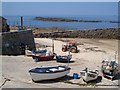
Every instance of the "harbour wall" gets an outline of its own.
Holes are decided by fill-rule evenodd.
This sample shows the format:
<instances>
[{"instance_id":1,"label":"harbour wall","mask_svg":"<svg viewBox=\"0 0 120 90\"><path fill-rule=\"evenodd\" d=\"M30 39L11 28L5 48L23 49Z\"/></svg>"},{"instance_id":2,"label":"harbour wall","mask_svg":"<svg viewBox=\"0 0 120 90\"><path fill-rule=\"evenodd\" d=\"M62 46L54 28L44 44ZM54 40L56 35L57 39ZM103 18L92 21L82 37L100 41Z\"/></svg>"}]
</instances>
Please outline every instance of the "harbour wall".
<instances>
[{"instance_id":1,"label":"harbour wall","mask_svg":"<svg viewBox=\"0 0 120 90\"><path fill-rule=\"evenodd\" d=\"M0 37L2 38L2 54L5 55L21 55L25 54L25 49L26 45L31 51L34 47L35 49L35 44L33 35L32 30L20 30L22 31L8 32L1 33Z\"/></svg>"}]
</instances>

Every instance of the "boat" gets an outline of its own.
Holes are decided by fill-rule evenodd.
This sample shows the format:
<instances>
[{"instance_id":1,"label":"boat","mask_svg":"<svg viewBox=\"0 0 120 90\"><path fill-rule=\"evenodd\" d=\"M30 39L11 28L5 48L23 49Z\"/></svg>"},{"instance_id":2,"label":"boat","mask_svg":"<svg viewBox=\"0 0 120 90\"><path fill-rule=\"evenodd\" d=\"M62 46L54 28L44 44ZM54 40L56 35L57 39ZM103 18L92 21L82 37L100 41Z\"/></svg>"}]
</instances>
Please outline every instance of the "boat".
<instances>
[{"instance_id":1,"label":"boat","mask_svg":"<svg viewBox=\"0 0 120 90\"><path fill-rule=\"evenodd\" d=\"M46 67L35 68L30 70L29 71L29 72L34 83L35 82L47 80L50 80L60 78L65 76L70 72L70 68L66 66L48 66Z\"/></svg>"},{"instance_id":2,"label":"boat","mask_svg":"<svg viewBox=\"0 0 120 90\"><path fill-rule=\"evenodd\" d=\"M37 48L36 50L29 51L31 50L26 49L25 52L27 56L31 56L34 60L35 58L35 61L44 61L47 60L45 61L49 60L53 60L53 59L56 54L51 52L52 51L48 51L44 48L45 49L41 48Z\"/></svg>"},{"instance_id":3,"label":"boat","mask_svg":"<svg viewBox=\"0 0 120 90\"><path fill-rule=\"evenodd\" d=\"M38 59L38 61L44 61L53 60L53 59L55 55L56 54L46 55L37 55L36 54L32 55L33 60L34 59Z\"/></svg>"},{"instance_id":4,"label":"boat","mask_svg":"<svg viewBox=\"0 0 120 90\"><path fill-rule=\"evenodd\" d=\"M85 70L80 71L81 76L84 81L87 82L92 81L97 79L99 74L98 70L91 70L87 68L83 69Z\"/></svg>"},{"instance_id":5,"label":"boat","mask_svg":"<svg viewBox=\"0 0 120 90\"><path fill-rule=\"evenodd\" d=\"M33 55L32 51L28 50L25 50L25 55L28 56L32 56Z\"/></svg>"},{"instance_id":6,"label":"boat","mask_svg":"<svg viewBox=\"0 0 120 90\"><path fill-rule=\"evenodd\" d=\"M65 63L70 62L70 61L72 57L72 55L64 56L58 55L57 57L56 55L56 60L57 62L61 62Z\"/></svg>"},{"instance_id":7,"label":"boat","mask_svg":"<svg viewBox=\"0 0 120 90\"><path fill-rule=\"evenodd\" d=\"M118 65L115 60L110 60L112 61L107 60L103 60L102 62L102 66L101 69L104 77L107 77L111 79L112 81L118 73Z\"/></svg>"},{"instance_id":8,"label":"boat","mask_svg":"<svg viewBox=\"0 0 120 90\"><path fill-rule=\"evenodd\" d=\"M53 59L56 54L54 52L54 40L52 38L52 53L50 50L49 53L46 49L41 51L42 50L35 52L32 56L32 58L36 60L34 61L46 61L53 60Z\"/></svg>"},{"instance_id":9,"label":"boat","mask_svg":"<svg viewBox=\"0 0 120 90\"><path fill-rule=\"evenodd\" d=\"M38 55L39 54L43 54L47 52L47 50L45 49L37 48L35 51L34 48L31 52L31 49L30 51L27 45L25 48L25 55L28 56L33 56L37 54Z\"/></svg>"},{"instance_id":10,"label":"boat","mask_svg":"<svg viewBox=\"0 0 120 90\"><path fill-rule=\"evenodd\" d=\"M32 57L32 58L36 60L34 61L42 61L40 60L44 61L47 60L45 61L49 60L53 60L53 59L56 54L51 52L47 52L47 50L39 50L31 51L26 49L25 51L25 55L28 56Z\"/></svg>"},{"instance_id":11,"label":"boat","mask_svg":"<svg viewBox=\"0 0 120 90\"><path fill-rule=\"evenodd\" d=\"M102 64L101 69L104 77L107 77L111 79L112 81L119 73L119 67L117 62L116 61L117 57L116 59L117 55L117 50L115 53L115 58L113 59L106 59L102 61Z\"/></svg>"}]
</instances>

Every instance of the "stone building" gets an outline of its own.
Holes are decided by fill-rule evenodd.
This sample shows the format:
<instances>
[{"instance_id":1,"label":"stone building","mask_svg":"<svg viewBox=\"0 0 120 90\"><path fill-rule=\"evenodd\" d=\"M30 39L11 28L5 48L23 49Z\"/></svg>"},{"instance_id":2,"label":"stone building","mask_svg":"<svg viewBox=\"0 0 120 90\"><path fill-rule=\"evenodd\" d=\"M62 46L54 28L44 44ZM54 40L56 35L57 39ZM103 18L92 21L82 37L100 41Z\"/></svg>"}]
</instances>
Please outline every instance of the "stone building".
<instances>
[{"instance_id":1,"label":"stone building","mask_svg":"<svg viewBox=\"0 0 120 90\"><path fill-rule=\"evenodd\" d=\"M1 43L0 44L0 54L5 55L24 55L25 53L25 47L27 46L30 50L35 49L35 44L33 35L32 30L26 30L18 31L10 32L10 29L8 24L7 23L7 19L4 18L0 16L0 33L1 31L0 36L0 42L3 42Z\"/></svg>"},{"instance_id":2,"label":"stone building","mask_svg":"<svg viewBox=\"0 0 120 90\"><path fill-rule=\"evenodd\" d=\"M0 16L0 32L9 32L10 30L9 25L7 23L7 19L5 19L5 18Z\"/></svg>"}]
</instances>

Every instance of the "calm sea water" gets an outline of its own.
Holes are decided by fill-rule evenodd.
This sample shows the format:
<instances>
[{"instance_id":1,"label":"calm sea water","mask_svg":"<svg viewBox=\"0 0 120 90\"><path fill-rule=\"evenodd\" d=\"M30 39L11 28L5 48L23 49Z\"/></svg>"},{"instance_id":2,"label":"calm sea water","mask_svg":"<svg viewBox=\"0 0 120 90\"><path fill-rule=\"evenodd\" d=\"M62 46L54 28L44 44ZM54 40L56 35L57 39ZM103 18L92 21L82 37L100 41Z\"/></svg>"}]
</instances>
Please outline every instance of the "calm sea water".
<instances>
[{"instance_id":1,"label":"calm sea water","mask_svg":"<svg viewBox=\"0 0 120 90\"><path fill-rule=\"evenodd\" d=\"M47 21L33 20L33 18L37 17L35 16L23 16L24 24L23 22L24 26L25 26L45 28L51 28L56 27L60 28L73 29L88 29L103 28L114 28L118 27L118 23L114 23L106 22L107 21L118 21L118 17L116 16L102 16L88 15L80 16L82 15L71 16L67 15L69 16L40 16L43 17L52 17L65 18L72 19L87 20L100 20L104 22L59 22ZM8 24L11 26L16 26L20 25L20 17L18 16L4 16L7 20Z\"/></svg>"}]
</instances>

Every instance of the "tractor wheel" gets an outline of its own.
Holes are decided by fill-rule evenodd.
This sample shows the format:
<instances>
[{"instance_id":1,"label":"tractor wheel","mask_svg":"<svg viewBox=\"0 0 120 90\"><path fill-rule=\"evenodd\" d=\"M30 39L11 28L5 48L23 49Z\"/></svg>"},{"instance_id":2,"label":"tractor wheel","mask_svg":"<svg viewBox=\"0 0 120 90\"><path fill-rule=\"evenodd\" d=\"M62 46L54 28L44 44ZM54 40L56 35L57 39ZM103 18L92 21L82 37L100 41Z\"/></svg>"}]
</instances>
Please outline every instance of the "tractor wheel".
<instances>
[{"instance_id":1,"label":"tractor wheel","mask_svg":"<svg viewBox=\"0 0 120 90\"><path fill-rule=\"evenodd\" d=\"M66 49L64 48L61 49L63 50L61 51L66 52Z\"/></svg>"},{"instance_id":2,"label":"tractor wheel","mask_svg":"<svg viewBox=\"0 0 120 90\"><path fill-rule=\"evenodd\" d=\"M76 53L77 52L77 48L76 47L72 47L70 48L72 53Z\"/></svg>"}]
</instances>

